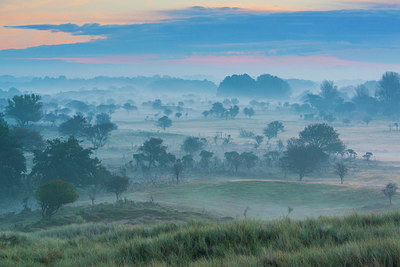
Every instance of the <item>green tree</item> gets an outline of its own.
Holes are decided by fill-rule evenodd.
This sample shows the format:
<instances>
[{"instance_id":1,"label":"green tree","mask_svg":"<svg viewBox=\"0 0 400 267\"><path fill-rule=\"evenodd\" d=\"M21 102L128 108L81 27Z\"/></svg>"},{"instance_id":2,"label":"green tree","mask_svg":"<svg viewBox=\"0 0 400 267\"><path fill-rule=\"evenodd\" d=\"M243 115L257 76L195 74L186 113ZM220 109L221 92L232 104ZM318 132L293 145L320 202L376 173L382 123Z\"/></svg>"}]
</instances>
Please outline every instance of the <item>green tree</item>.
<instances>
[{"instance_id":1,"label":"green tree","mask_svg":"<svg viewBox=\"0 0 400 267\"><path fill-rule=\"evenodd\" d=\"M255 164L258 159L258 157L252 152L244 152L240 154L240 157L244 163L247 168L249 169L255 166Z\"/></svg>"},{"instance_id":2,"label":"green tree","mask_svg":"<svg viewBox=\"0 0 400 267\"><path fill-rule=\"evenodd\" d=\"M42 217L49 218L57 212L62 206L66 204L75 202L79 197L74 188L71 184L61 180L55 180L42 184L35 193L35 197L41 207L42 211Z\"/></svg>"},{"instance_id":3,"label":"green tree","mask_svg":"<svg viewBox=\"0 0 400 267\"><path fill-rule=\"evenodd\" d=\"M121 196L123 192L127 191L128 187L129 187L130 181L129 177L125 176L112 175L110 178L105 181L104 186L107 191L115 194L117 203L119 201Z\"/></svg>"},{"instance_id":4,"label":"green tree","mask_svg":"<svg viewBox=\"0 0 400 267\"><path fill-rule=\"evenodd\" d=\"M200 161L200 165L204 168L208 169L210 164L211 159L213 155L213 153L205 150L204 150L200 152L200 157L201 157Z\"/></svg>"},{"instance_id":5,"label":"green tree","mask_svg":"<svg viewBox=\"0 0 400 267\"><path fill-rule=\"evenodd\" d=\"M235 151L231 151L233 152L225 152L224 155L226 160L231 167L235 169L236 173L237 172L239 165L242 163L243 159L241 158L239 153Z\"/></svg>"},{"instance_id":6,"label":"green tree","mask_svg":"<svg viewBox=\"0 0 400 267\"><path fill-rule=\"evenodd\" d=\"M319 149L323 152L328 154L333 153L341 153L344 151L345 147L343 143L339 138L339 134L335 130L334 128L325 123L318 123L316 124L312 124L307 126L304 130L299 133L299 138L304 144L312 146Z\"/></svg>"},{"instance_id":7,"label":"green tree","mask_svg":"<svg viewBox=\"0 0 400 267\"><path fill-rule=\"evenodd\" d=\"M34 130L30 130L22 127L14 127L11 131L11 135L15 137L15 138L22 146L25 151L27 151L31 152L38 149L42 149L45 145L43 138L38 131Z\"/></svg>"},{"instance_id":8,"label":"green tree","mask_svg":"<svg viewBox=\"0 0 400 267\"><path fill-rule=\"evenodd\" d=\"M40 120L42 116L41 107L42 109L42 103L40 102L41 98L39 95L31 94L32 95L26 94L25 95L15 96L10 100L8 98L8 106L6 106L6 114L14 118L21 127L25 126L30 122L36 122Z\"/></svg>"},{"instance_id":9,"label":"green tree","mask_svg":"<svg viewBox=\"0 0 400 267\"><path fill-rule=\"evenodd\" d=\"M264 134L268 139L268 141L273 138L277 137L279 133L284 131L284 127L282 122L276 121L272 121L274 122L269 123L267 127L265 128L264 129Z\"/></svg>"},{"instance_id":10,"label":"green tree","mask_svg":"<svg viewBox=\"0 0 400 267\"><path fill-rule=\"evenodd\" d=\"M398 188L397 184L393 183L388 183L382 191L387 198L388 196L389 202L390 200L390 205L392 205L392 198L393 196L396 192Z\"/></svg>"},{"instance_id":11,"label":"green tree","mask_svg":"<svg viewBox=\"0 0 400 267\"><path fill-rule=\"evenodd\" d=\"M97 124L87 127L85 133L87 139L92 143L93 147L95 150L99 148L104 146L107 142L111 134L111 132L117 128L115 124L111 122L103 122L105 123Z\"/></svg>"},{"instance_id":12,"label":"green tree","mask_svg":"<svg viewBox=\"0 0 400 267\"><path fill-rule=\"evenodd\" d=\"M288 141L287 148L281 161L283 164L282 166L295 173L299 175L299 180L302 181L303 177L308 174L315 170L318 165L322 160L326 160L326 156L321 150L314 146L304 143L298 139L293 138Z\"/></svg>"},{"instance_id":13,"label":"green tree","mask_svg":"<svg viewBox=\"0 0 400 267\"><path fill-rule=\"evenodd\" d=\"M23 174L26 170L26 164L25 158L23 154L21 145L17 141L10 133L9 127L1 123L0 124L0 186L3 188L7 188L14 185L18 184Z\"/></svg>"},{"instance_id":14,"label":"green tree","mask_svg":"<svg viewBox=\"0 0 400 267\"><path fill-rule=\"evenodd\" d=\"M400 74L393 72L386 72L382 77L379 83L379 87L376 93L378 99L381 103L385 113L388 115L399 114L400 112Z\"/></svg>"},{"instance_id":15,"label":"green tree","mask_svg":"<svg viewBox=\"0 0 400 267\"><path fill-rule=\"evenodd\" d=\"M156 126L162 128L163 130L167 130L165 129L168 128L172 126L172 121L166 116L164 116L157 120Z\"/></svg>"},{"instance_id":16,"label":"green tree","mask_svg":"<svg viewBox=\"0 0 400 267\"><path fill-rule=\"evenodd\" d=\"M197 137L187 137L184 141L183 145L182 146L183 151L189 154L192 154L201 150L204 146L205 145L204 142Z\"/></svg>"},{"instance_id":17,"label":"green tree","mask_svg":"<svg viewBox=\"0 0 400 267\"><path fill-rule=\"evenodd\" d=\"M46 182L54 179L67 181L77 186L86 186L101 183L101 179L107 176L107 171L101 166L100 161L96 158L91 158L92 153L92 149L86 149L81 146L79 141L73 137L71 137L66 141L64 141L59 139L49 140L44 151L35 151L33 161L34 165L31 174L37 179L42 182Z\"/></svg>"},{"instance_id":18,"label":"green tree","mask_svg":"<svg viewBox=\"0 0 400 267\"><path fill-rule=\"evenodd\" d=\"M346 175L347 175L348 171L348 167L342 162L336 162L334 166L334 173L340 177L341 184L343 184L343 180Z\"/></svg>"},{"instance_id":19,"label":"green tree","mask_svg":"<svg viewBox=\"0 0 400 267\"><path fill-rule=\"evenodd\" d=\"M86 132L90 125L85 118L81 115L75 115L71 118L64 122L59 126L59 132L64 135L69 136L81 137L86 135Z\"/></svg>"},{"instance_id":20,"label":"green tree","mask_svg":"<svg viewBox=\"0 0 400 267\"><path fill-rule=\"evenodd\" d=\"M145 158L148 163L148 168L150 168L160 162L161 158L167 154L167 150L166 152L167 147L163 145L163 140L160 138L150 138L149 140L145 141L143 145L139 148L139 151L142 152Z\"/></svg>"}]
</instances>

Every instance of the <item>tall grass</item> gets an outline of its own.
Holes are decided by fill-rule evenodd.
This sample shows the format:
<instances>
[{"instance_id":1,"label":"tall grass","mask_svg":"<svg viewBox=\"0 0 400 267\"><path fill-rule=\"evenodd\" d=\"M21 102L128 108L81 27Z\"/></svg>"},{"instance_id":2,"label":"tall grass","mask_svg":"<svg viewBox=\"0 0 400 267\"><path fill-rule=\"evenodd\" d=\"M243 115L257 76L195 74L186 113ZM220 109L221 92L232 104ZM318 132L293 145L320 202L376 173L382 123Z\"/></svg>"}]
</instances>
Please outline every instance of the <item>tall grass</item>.
<instances>
[{"instance_id":1,"label":"tall grass","mask_svg":"<svg viewBox=\"0 0 400 267\"><path fill-rule=\"evenodd\" d=\"M98 224L94 223L64 226L27 234L15 232L5 232L0 234L0 266L40 266L44 265L63 266L164 266L172 265L191 266L243 266L248 265L263 266L400 266L400 227L400 212L376 215L372 214L361 215L355 214L349 216L300 220L283 219L267 222L248 220L241 220L222 223L199 222L193 221L186 223L170 223L147 227L137 227L115 224Z\"/></svg>"}]
</instances>

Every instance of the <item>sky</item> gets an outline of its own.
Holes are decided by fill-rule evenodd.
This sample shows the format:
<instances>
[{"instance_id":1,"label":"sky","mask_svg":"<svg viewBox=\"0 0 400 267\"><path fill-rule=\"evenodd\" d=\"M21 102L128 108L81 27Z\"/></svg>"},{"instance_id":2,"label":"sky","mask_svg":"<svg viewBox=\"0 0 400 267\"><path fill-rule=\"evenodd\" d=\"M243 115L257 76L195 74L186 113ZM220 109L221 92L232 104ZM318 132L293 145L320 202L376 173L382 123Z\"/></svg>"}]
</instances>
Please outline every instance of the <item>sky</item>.
<instances>
[{"instance_id":1,"label":"sky","mask_svg":"<svg viewBox=\"0 0 400 267\"><path fill-rule=\"evenodd\" d=\"M400 2L396 0L373 1L319 0L248 0L232 1L150 0L146 1L128 0L0 0L0 75L29 76L45 76L92 77L100 75L116 76L165 75L184 77L208 78L217 82L227 75L245 73L256 76L265 72L287 78L297 78L317 80L377 79L386 71L400 71Z\"/></svg>"}]
</instances>

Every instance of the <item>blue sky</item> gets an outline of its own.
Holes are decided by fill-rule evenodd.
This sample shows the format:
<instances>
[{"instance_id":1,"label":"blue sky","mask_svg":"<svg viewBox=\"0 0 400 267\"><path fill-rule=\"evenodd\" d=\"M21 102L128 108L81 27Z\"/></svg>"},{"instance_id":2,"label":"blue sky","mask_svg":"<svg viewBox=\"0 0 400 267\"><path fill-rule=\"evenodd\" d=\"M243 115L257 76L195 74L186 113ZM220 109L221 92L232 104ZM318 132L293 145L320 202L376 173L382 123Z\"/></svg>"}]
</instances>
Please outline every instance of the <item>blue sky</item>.
<instances>
[{"instance_id":1,"label":"blue sky","mask_svg":"<svg viewBox=\"0 0 400 267\"><path fill-rule=\"evenodd\" d=\"M0 74L44 76L66 75L72 77L90 77L99 75L122 76L152 75L157 74L182 77L205 76L217 81L233 73L248 73L254 76L263 73L269 73L288 78L292 77L317 80L328 79L377 79L385 70L400 71L400 10L394 2L377 3L367 2L341 2L350 7L357 4L358 9L324 10L323 5L310 10L298 11L299 7L291 8L288 1L288 6L276 6L272 8L208 7L201 6L166 9L162 10L155 7L145 14L153 14L152 18L145 22L121 23L104 22L104 18L97 23L94 16L89 24L74 20L64 20L59 23L11 23L3 22L3 30L14 32L14 35L6 34L0 36L6 45L0 46ZM31 44L18 41L18 31L20 35L33 35ZM303 6L309 4L306 0Z\"/></svg>"}]
</instances>

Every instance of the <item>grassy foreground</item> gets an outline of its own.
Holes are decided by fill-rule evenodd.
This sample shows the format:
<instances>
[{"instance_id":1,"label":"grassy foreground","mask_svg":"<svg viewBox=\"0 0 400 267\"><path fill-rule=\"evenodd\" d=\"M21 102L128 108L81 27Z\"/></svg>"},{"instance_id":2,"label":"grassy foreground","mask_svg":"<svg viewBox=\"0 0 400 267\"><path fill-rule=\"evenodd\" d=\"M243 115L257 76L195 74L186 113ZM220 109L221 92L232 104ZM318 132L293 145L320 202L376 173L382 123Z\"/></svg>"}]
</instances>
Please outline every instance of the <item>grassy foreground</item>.
<instances>
[{"instance_id":1,"label":"grassy foreground","mask_svg":"<svg viewBox=\"0 0 400 267\"><path fill-rule=\"evenodd\" d=\"M191 266L394 266L400 266L400 227L400 211L386 214L375 215L371 214L363 215L354 214L349 216L300 220L281 219L268 222L245 220L222 222L206 222L190 221L186 223L166 223L149 227L118 224L102 224L88 223L79 225L75 224L27 233L15 232L0 232L0 266L7 266L150 266L166 266L170 265Z\"/></svg>"}]
</instances>

